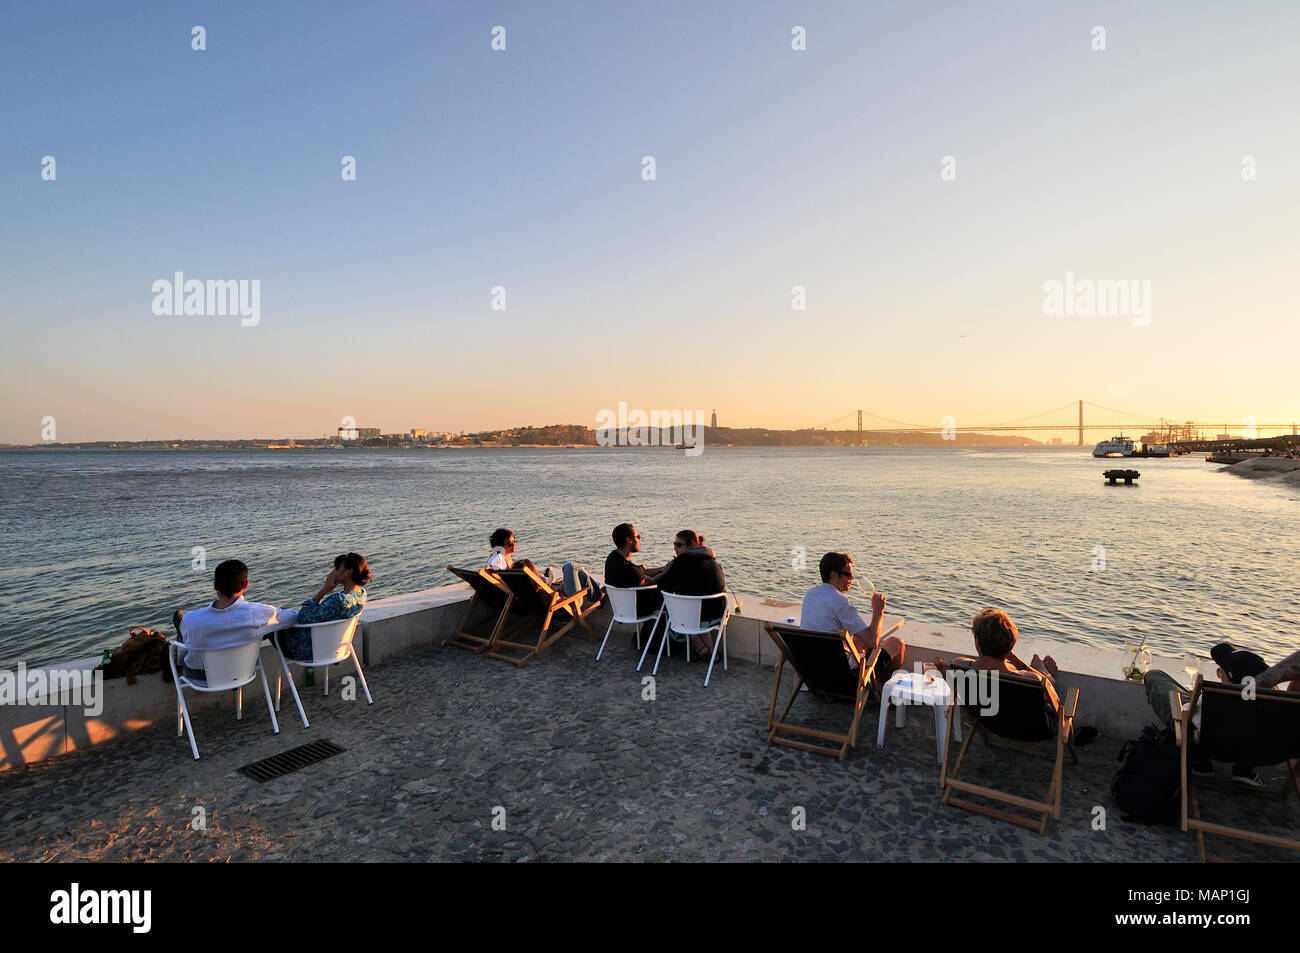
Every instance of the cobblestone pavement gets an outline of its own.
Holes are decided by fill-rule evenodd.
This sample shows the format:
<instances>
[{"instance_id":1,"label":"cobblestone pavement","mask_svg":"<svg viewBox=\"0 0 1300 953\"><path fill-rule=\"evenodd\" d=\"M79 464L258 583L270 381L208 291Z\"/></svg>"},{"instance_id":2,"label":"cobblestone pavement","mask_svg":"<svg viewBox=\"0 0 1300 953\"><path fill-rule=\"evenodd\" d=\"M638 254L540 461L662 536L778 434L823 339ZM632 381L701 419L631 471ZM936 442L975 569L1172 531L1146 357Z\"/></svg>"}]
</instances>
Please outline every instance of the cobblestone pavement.
<instances>
[{"instance_id":1,"label":"cobblestone pavement","mask_svg":"<svg viewBox=\"0 0 1300 953\"><path fill-rule=\"evenodd\" d=\"M1195 861L1195 839L1175 829L1122 822L1108 795L1120 739L1105 738L1080 751L1080 764L1066 763L1062 818L1042 837L1012 825L941 805L932 716L928 709L912 709L902 730L890 723L883 751L874 746L878 715L867 711L847 762L764 743L772 671L737 662L703 688L704 666L665 659L648 702L628 636L616 633L599 664L590 641L566 638L524 669L455 649L432 650L391 661L368 672L375 705L305 691L311 728L304 730L287 702L278 736L272 734L259 691L247 692L242 723L230 712L206 711L194 718L203 760L192 761L187 742L163 725L77 755L0 773L0 857L8 860L377 861L814 861ZM978 741L969 760L972 780L1007 777L1018 792L1041 797L1049 780L1050 760L1016 757ZM235 772L244 764L322 737L343 745L346 753L262 785ZM1210 792L1202 807L1228 821L1246 811L1272 817L1278 834L1296 830L1297 804L1243 792ZM794 711L831 727L848 720L848 707L804 695ZM1222 855L1264 860L1296 860L1296 854L1217 838L1210 842ZM1105 830L1093 830L1094 805L1107 809ZM203 809L206 830L193 830L196 807Z\"/></svg>"}]
</instances>

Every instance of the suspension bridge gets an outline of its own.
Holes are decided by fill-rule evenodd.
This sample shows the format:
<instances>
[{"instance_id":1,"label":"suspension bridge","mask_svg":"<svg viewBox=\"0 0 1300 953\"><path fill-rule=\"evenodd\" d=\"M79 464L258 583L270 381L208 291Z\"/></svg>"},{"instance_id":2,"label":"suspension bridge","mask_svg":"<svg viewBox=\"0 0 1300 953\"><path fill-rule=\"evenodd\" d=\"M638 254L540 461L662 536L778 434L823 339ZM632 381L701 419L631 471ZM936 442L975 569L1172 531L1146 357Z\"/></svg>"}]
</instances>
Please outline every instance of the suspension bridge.
<instances>
[{"instance_id":1,"label":"suspension bridge","mask_svg":"<svg viewBox=\"0 0 1300 953\"><path fill-rule=\"evenodd\" d=\"M869 428L872 434L909 433L939 433L944 434L1051 431L1077 431L1078 446L1085 446L1085 431L1104 431L1114 434L1130 431L1156 434L1156 442L1179 448L1177 452L1198 452L1202 450L1291 448L1300 445L1296 423L1257 423L1248 417L1234 427L1225 422L1176 421L1152 415L1114 409L1080 399L1040 413L1017 419L976 426L958 425L954 417L946 417L936 425L906 422L863 410L856 410L859 445L863 442L863 416L894 426ZM1122 422L1085 422L1085 406L1093 410L1131 418ZM1077 410L1077 419L1044 424L1042 418ZM832 425L851 420L855 412L851 411L814 429L830 429ZM1232 436L1233 427L1241 432L1238 436Z\"/></svg>"}]
</instances>

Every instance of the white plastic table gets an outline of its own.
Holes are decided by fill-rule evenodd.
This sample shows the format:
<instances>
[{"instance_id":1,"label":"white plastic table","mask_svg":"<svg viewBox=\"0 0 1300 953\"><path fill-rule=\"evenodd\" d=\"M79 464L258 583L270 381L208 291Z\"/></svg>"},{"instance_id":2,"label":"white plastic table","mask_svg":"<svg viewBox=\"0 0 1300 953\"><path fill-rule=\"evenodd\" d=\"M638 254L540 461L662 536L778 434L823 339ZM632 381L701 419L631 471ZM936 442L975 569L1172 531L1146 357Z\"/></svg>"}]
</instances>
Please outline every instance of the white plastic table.
<instances>
[{"instance_id":1,"label":"white plastic table","mask_svg":"<svg viewBox=\"0 0 1300 953\"><path fill-rule=\"evenodd\" d=\"M896 716L896 727L901 728L904 723L905 709L910 705L922 705L932 707L934 712L938 761L942 766L946 734L946 710L954 701L952 692L947 683L934 672L917 673L900 670L893 674L882 690L877 744L878 748L883 747L886 728L889 702L894 701ZM960 718L955 720L954 739L961 741Z\"/></svg>"}]
</instances>

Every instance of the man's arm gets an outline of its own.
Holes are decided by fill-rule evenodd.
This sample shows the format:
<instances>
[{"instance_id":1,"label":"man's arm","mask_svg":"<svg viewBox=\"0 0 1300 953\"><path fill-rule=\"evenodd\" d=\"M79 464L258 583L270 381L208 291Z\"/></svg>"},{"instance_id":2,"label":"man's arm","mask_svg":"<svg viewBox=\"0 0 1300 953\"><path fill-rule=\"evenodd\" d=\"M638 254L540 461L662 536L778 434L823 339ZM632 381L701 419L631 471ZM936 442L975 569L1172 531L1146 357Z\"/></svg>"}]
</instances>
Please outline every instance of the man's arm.
<instances>
[{"instance_id":1,"label":"man's arm","mask_svg":"<svg viewBox=\"0 0 1300 953\"><path fill-rule=\"evenodd\" d=\"M669 562L655 578L656 583L665 591L672 591L670 587L676 584L675 571L676 559Z\"/></svg>"},{"instance_id":2,"label":"man's arm","mask_svg":"<svg viewBox=\"0 0 1300 953\"><path fill-rule=\"evenodd\" d=\"M258 603L260 624L259 631L270 627L291 626L297 621L299 614L299 609L280 609L272 605Z\"/></svg>"},{"instance_id":3,"label":"man's arm","mask_svg":"<svg viewBox=\"0 0 1300 953\"><path fill-rule=\"evenodd\" d=\"M1256 684L1258 688L1266 689L1275 687L1281 682L1300 678L1300 651L1294 653L1256 677Z\"/></svg>"},{"instance_id":4,"label":"man's arm","mask_svg":"<svg viewBox=\"0 0 1300 953\"><path fill-rule=\"evenodd\" d=\"M841 619L841 623L863 653L878 646L881 634L884 608L884 599L877 594L872 601L872 618L869 624L845 597L843 605L844 613L848 618Z\"/></svg>"}]
</instances>

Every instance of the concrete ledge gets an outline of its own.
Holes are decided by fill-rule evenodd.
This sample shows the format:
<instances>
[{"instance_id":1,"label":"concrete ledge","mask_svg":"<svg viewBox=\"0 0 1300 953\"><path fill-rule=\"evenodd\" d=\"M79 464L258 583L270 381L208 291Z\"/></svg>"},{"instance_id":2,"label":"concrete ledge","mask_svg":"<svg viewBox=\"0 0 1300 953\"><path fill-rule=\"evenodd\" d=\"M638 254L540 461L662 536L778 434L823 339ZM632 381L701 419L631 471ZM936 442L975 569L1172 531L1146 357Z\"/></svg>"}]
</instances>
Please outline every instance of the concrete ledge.
<instances>
[{"instance_id":1,"label":"concrete ledge","mask_svg":"<svg viewBox=\"0 0 1300 953\"><path fill-rule=\"evenodd\" d=\"M441 646L452 633L472 593L468 584L457 584L379 600L367 605L359 627L362 641L362 666L377 665L390 658Z\"/></svg>"},{"instance_id":2,"label":"concrete ledge","mask_svg":"<svg viewBox=\"0 0 1300 953\"><path fill-rule=\"evenodd\" d=\"M175 688L156 674L139 677L133 686L118 678L103 682L101 711L93 717L72 704L0 705L0 770L124 739L136 731L153 726L174 727L176 714ZM1110 737L1135 737L1144 725L1155 721L1141 684L1119 678L1124 656L1123 649L1100 649L1076 644L1054 644L1024 636L1016 648L1019 655L1052 654L1062 670L1060 685L1080 688L1079 724L1091 724ZM469 587L460 583L369 602L356 635L362 663L367 672L396 657L438 648L453 633L471 593ZM800 621L800 604L741 593L739 611L730 617L727 636L729 659L773 668L780 655L763 628L766 622ZM968 626L907 622L899 633L908 646L908 664L973 654L973 642ZM197 715L196 732L202 744L203 721L211 717L234 717L234 700L227 694L188 692L186 698L192 714ZM244 692L244 718L251 732L271 730L259 682L253 682ZM263 650L262 660L273 695L279 666L274 651ZM1155 659L1153 665L1185 681L1179 659ZM297 714L286 689L279 718L296 722ZM591 626L602 634L610 619L606 608L592 616ZM85 659L45 668L93 667L98 659ZM383 678L369 677L373 694L383 692ZM298 686L303 687L304 670L293 668ZM1213 679L1213 663L1205 662L1202 673ZM303 698L310 719L312 692ZM341 679L349 665L333 674ZM886 616L886 629L897 619Z\"/></svg>"}]
</instances>

